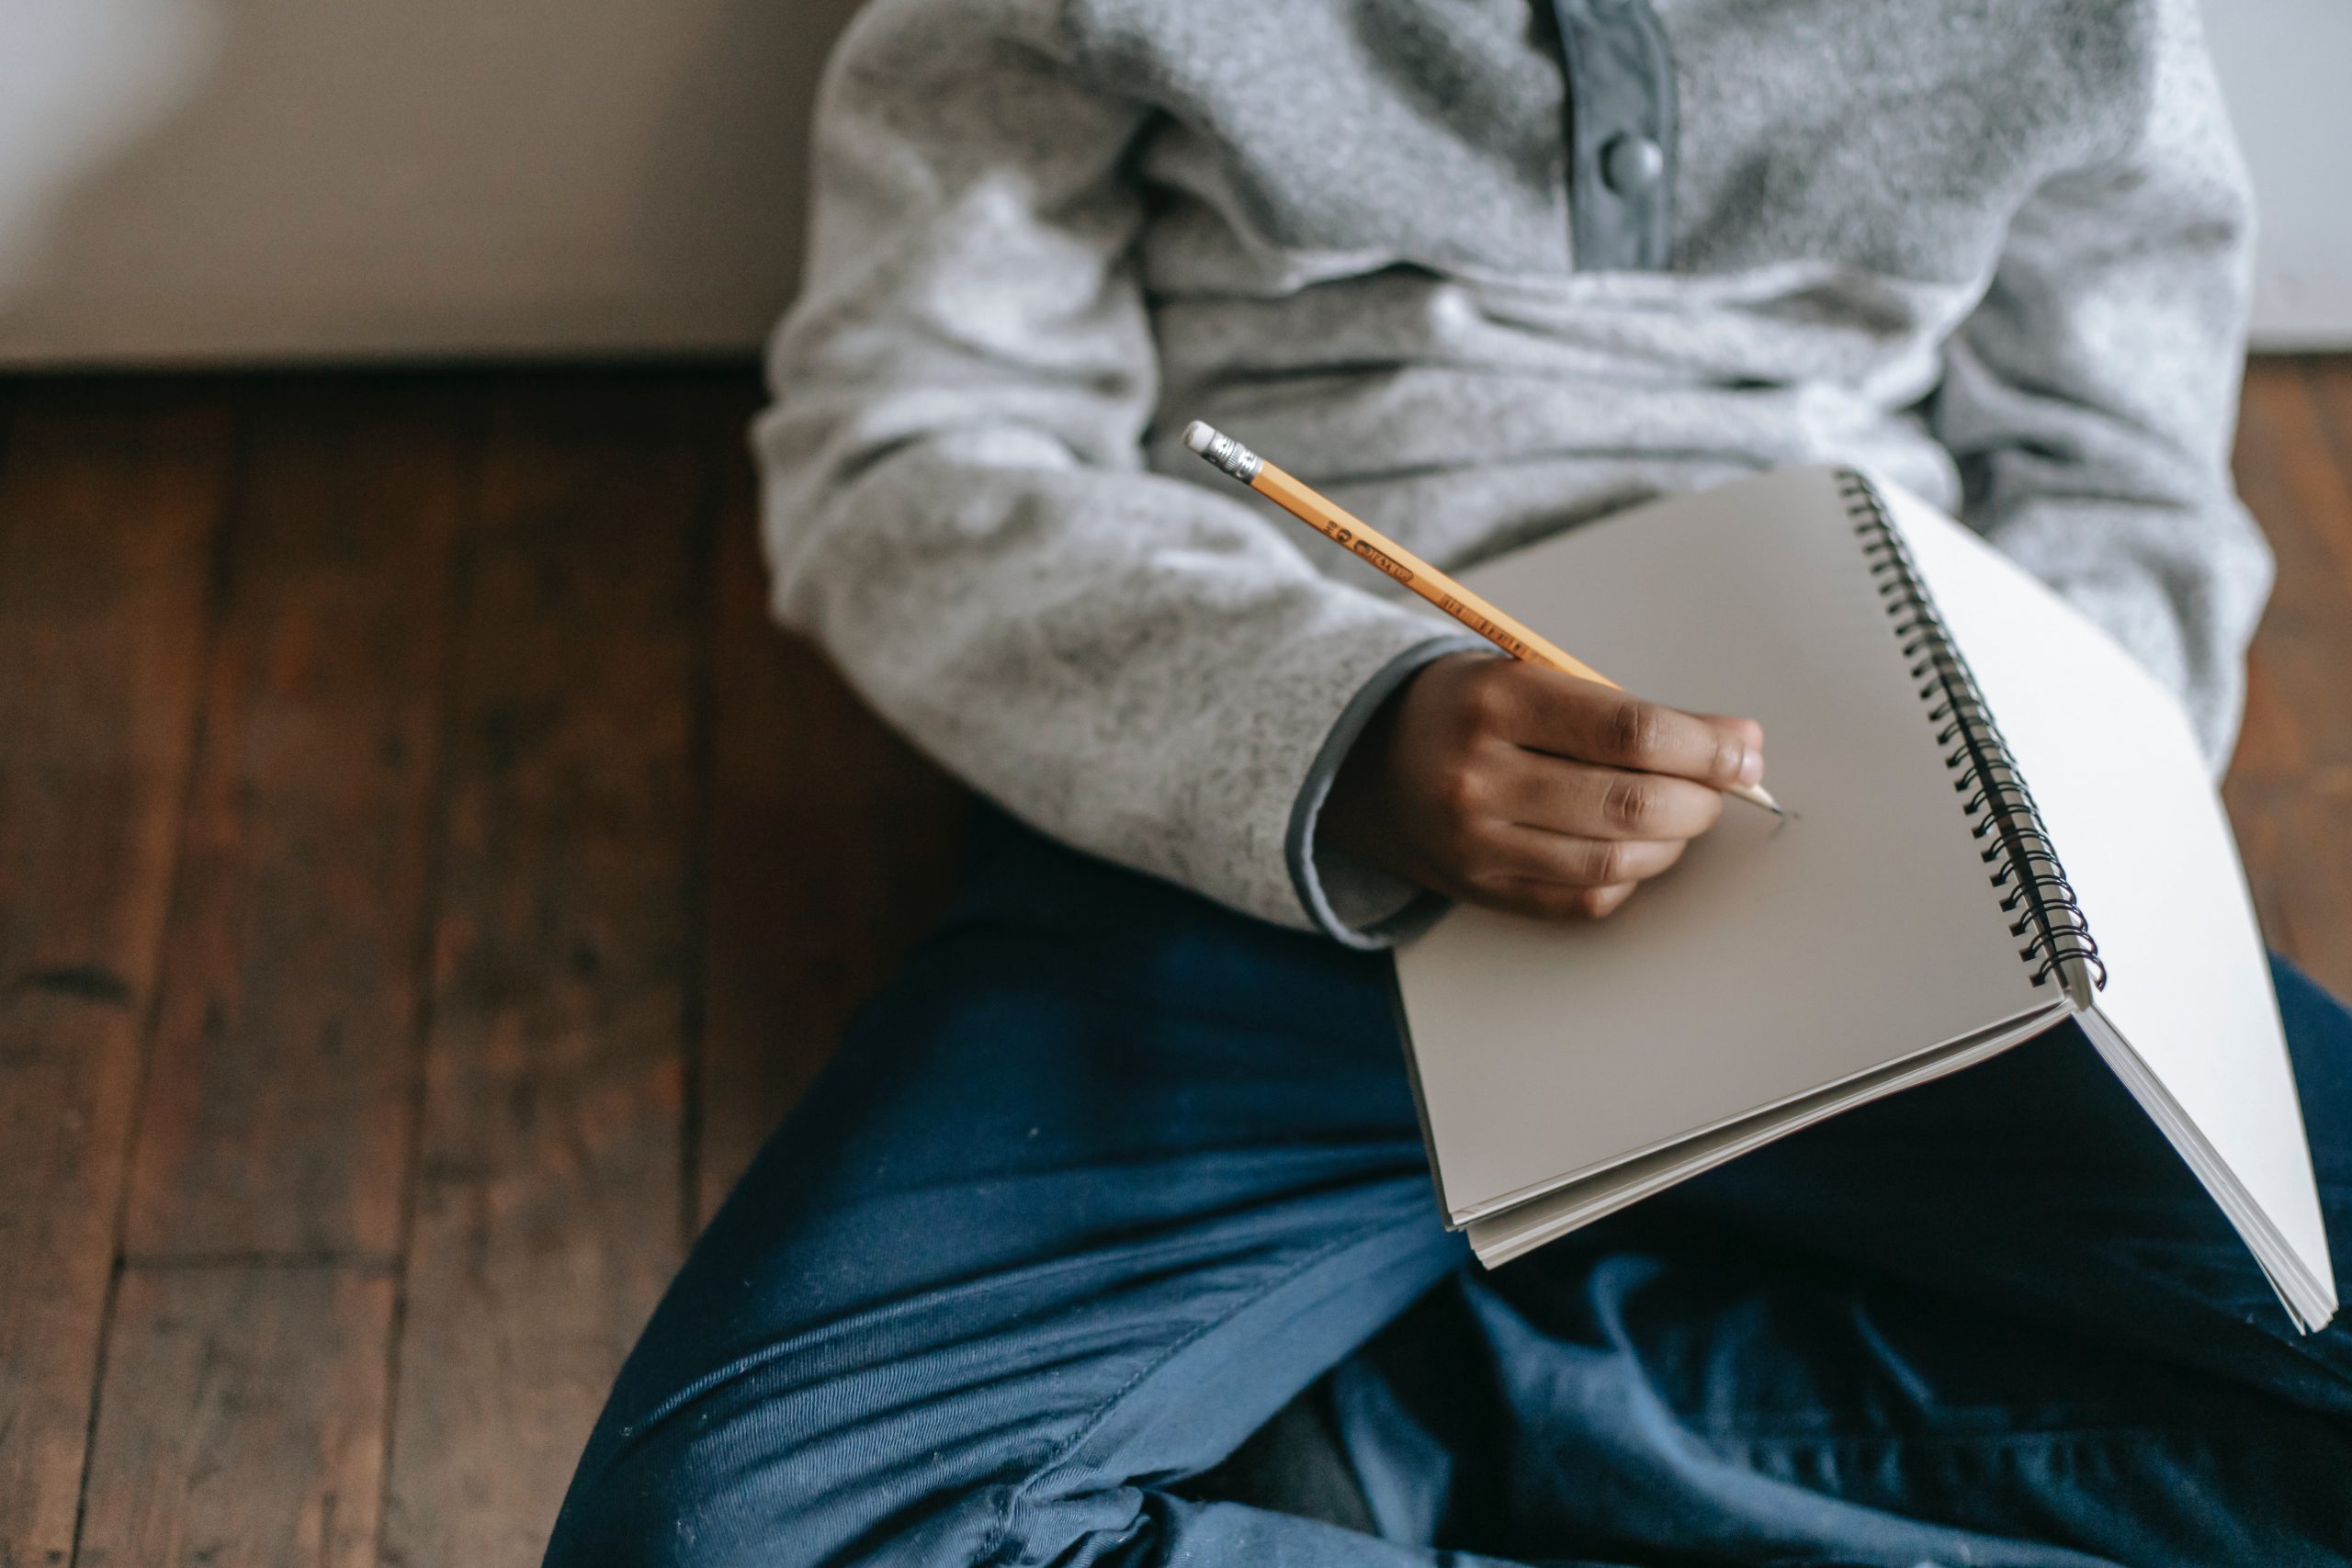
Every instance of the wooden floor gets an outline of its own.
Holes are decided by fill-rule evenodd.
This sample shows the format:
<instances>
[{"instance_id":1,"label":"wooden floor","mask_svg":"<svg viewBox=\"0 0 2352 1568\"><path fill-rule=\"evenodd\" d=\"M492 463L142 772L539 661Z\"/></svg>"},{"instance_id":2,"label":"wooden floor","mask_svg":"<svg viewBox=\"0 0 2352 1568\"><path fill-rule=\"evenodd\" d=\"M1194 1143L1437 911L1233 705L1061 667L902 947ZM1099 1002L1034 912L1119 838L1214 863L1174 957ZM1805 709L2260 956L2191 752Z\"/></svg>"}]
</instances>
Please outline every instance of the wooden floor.
<instances>
[{"instance_id":1,"label":"wooden floor","mask_svg":"<svg viewBox=\"0 0 2352 1568\"><path fill-rule=\"evenodd\" d=\"M741 427L756 399L749 376L733 372L0 382L0 1565L527 1565L612 1371L695 1228L941 896L961 812L956 792L862 716L814 657L765 629ZM2270 937L2338 988L2352 989L2352 360L2258 365L2239 450L2244 491L2277 542L2282 581L2255 659L2249 727L2230 790Z\"/></svg>"}]
</instances>

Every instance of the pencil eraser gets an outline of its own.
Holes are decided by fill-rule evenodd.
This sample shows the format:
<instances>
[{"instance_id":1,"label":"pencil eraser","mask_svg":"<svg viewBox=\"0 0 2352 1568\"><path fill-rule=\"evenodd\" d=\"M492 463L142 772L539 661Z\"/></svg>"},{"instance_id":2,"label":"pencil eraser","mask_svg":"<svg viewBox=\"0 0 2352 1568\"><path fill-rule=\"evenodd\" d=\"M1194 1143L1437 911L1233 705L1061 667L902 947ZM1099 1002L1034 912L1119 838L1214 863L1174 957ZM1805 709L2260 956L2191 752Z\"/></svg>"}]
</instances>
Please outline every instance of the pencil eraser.
<instances>
[{"instance_id":1,"label":"pencil eraser","mask_svg":"<svg viewBox=\"0 0 2352 1568\"><path fill-rule=\"evenodd\" d=\"M1204 421L1194 420L1188 423L1183 433L1184 445L1195 454L1205 454L1217 437L1217 432Z\"/></svg>"}]
</instances>

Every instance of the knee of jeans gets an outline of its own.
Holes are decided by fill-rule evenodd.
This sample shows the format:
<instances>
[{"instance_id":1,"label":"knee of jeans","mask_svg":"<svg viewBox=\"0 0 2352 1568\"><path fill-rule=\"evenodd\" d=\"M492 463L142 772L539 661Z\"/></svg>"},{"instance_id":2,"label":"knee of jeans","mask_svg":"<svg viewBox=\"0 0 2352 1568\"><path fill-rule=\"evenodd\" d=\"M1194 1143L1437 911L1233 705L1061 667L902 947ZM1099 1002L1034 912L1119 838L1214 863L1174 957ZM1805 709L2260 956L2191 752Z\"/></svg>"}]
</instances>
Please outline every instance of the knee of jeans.
<instances>
[{"instance_id":1,"label":"knee of jeans","mask_svg":"<svg viewBox=\"0 0 2352 1568\"><path fill-rule=\"evenodd\" d=\"M888 1564L894 1568L962 1568L989 1559L1011 1543L1022 1479L973 1464L969 1453L931 1450L852 1433L813 1431L800 1414L752 1404L729 1409L689 1407L635 1438L575 1480L558 1518L544 1562L546 1568L842 1568ZM1073 1510L1117 1532L1117 1522L1084 1500L1055 1501L1023 1522L1061 1536L1070 1533Z\"/></svg>"},{"instance_id":2,"label":"knee of jeans","mask_svg":"<svg viewBox=\"0 0 2352 1568\"><path fill-rule=\"evenodd\" d=\"M558 1515L542 1568L707 1568L741 1560L747 1532L730 1517L726 1489L707 1484L694 1465L674 1462L679 1456L638 1453L592 1472L582 1470Z\"/></svg>"},{"instance_id":3,"label":"knee of jeans","mask_svg":"<svg viewBox=\"0 0 2352 1568\"><path fill-rule=\"evenodd\" d=\"M750 1412L690 1406L644 1428L616 1433L611 1446L594 1443L558 1514L543 1568L725 1568L756 1562L763 1568L795 1568L842 1561L816 1487L790 1461L795 1441Z\"/></svg>"},{"instance_id":4,"label":"knee of jeans","mask_svg":"<svg viewBox=\"0 0 2352 1568\"><path fill-rule=\"evenodd\" d=\"M884 1444L794 1440L774 1423L744 1419L735 1416L666 1422L574 1482L554 1529L543 1568L961 1568L997 1561L1157 1563L1167 1543L1169 1495L1099 1472L958 1463L958 1455Z\"/></svg>"}]
</instances>

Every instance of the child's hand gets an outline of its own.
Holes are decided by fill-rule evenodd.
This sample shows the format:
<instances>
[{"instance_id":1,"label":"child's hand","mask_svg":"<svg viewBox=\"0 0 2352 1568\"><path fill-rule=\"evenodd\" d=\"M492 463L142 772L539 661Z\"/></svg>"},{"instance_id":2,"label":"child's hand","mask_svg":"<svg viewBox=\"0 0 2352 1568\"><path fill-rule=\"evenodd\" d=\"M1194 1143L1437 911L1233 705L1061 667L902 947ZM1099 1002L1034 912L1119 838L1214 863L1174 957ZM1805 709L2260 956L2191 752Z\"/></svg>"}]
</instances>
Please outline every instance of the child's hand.
<instances>
[{"instance_id":1,"label":"child's hand","mask_svg":"<svg viewBox=\"0 0 2352 1568\"><path fill-rule=\"evenodd\" d=\"M1423 668L1389 699L1345 759L1322 814L1318 833L1340 852L1455 898L1544 919L1605 917L1622 905L1639 883L1666 870L1721 815L1724 787L1760 780L1763 732L1752 720L1690 715L1518 660L1467 651L1444 657Z\"/></svg>"}]
</instances>

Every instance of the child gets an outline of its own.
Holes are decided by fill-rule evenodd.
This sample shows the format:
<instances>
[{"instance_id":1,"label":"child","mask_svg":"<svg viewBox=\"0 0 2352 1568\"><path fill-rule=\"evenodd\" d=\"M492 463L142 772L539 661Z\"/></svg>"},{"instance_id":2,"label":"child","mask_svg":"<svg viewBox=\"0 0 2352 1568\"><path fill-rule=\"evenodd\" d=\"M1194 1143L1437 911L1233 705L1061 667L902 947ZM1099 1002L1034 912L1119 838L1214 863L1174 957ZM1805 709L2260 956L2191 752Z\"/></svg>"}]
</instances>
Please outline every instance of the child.
<instances>
[{"instance_id":1,"label":"child","mask_svg":"<svg viewBox=\"0 0 2352 1568\"><path fill-rule=\"evenodd\" d=\"M1745 718L1685 715L1503 660L1271 519L1181 448L1189 418L1226 427L1421 553L1456 566L1648 497L1788 462L1860 460L1952 509L2101 621L2179 692L2221 766L2269 563L2224 467L2242 340L2249 215L2190 0L876 0L840 46L820 107L811 265L772 359L777 400L757 428L780 615L820 640L874 706L992 801L958 910L873 1010L703 1239L622 1375L559 1523L550 1563L1436 1563L1465 1551L1510 1559L1832 1563L2352 1561L2352 1349L2341 1330L2297 1340L2226 1223L2072 1029L1752 1156L1488 1275L1436 1216L1374 950L1455 898L1557 919L1605 918L1715 820L1724 786L1761 776L1768 739ZM2290 971L2280 984L2329 1220L2352 1213L2352 1021Z\"/></svg>"}]
</instances>

